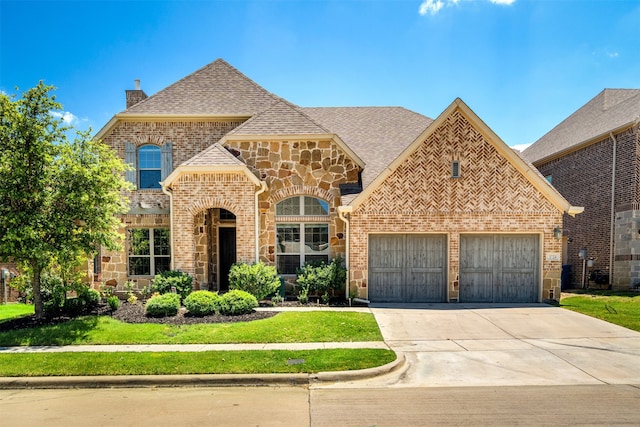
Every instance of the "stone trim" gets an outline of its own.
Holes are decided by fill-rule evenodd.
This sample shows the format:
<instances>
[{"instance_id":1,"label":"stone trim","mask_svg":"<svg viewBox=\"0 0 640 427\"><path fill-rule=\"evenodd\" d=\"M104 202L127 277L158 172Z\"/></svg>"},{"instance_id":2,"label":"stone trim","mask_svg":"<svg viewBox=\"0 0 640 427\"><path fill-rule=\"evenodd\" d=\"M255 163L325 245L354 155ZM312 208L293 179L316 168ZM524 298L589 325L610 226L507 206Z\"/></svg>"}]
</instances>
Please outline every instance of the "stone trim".
<instances>
[{"instance_id":1,"label":"stone trim","mask_svg":"<svg viewBox=\"0 0 640 427\"><path fill-rule=\"evenodd\" d=\"M319 187L306 186L302 185L297 185L274 191L270 195L270 201L274 204L291 197L298 196L313 196L324 200L332 204L335 197L333 194Z\"/></svg>"}]
</instances>

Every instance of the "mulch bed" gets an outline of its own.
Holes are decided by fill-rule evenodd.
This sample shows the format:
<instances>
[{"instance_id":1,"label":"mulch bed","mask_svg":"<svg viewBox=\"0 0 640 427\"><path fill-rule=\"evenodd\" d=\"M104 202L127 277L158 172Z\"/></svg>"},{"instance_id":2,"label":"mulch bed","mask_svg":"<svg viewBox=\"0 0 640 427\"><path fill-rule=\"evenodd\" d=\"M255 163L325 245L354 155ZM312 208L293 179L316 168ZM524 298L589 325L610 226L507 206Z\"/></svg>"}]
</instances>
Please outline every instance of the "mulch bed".
<instances>
[{"instance_id":1,"label":"mulch bed","mask_svg":"<svg viewBox=\"0 0 640 427\"><path fill-rule=\"evenodd\" d=\"M205 323L221 323L244 322L269 318L274 316L278 313L274 311L254 311L248 314L234 316L214 315L199 317L189 315L183 307L176 316L166 317L151 317L146 315L145 311L144 302L139 302L135 304L130 304L126 302L122 302L117 310L112 313L106 304L100 306L89 314L96 315L108 315L123 322L130 323L151 323L173 325L185 325ZM47 325L55 325L72 319L67 316L62 316L49 319L38 320L33 315L0 322L0 332L19 329L30 328ZM278 306L301 306L297 301L285 301ZM310 302L307 307L322 306L316 302ZM345 306L346 303L337 302L331 305Z\"/></svg>"}]
</instances>

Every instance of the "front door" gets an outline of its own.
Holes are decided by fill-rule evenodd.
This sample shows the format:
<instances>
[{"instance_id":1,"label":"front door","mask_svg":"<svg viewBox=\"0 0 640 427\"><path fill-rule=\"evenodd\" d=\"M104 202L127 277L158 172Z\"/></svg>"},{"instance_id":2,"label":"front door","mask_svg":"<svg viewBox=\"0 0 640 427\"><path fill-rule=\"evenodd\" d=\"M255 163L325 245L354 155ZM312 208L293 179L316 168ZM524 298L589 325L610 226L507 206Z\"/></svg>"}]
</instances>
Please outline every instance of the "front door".
<instances>
[{"instance_id":1,"label":"front door","mask_svg":"<svg viewBox=\"0 0 640 427\"><path fill-rule=\"evenodd\" d=\"M229 290L229 272L231 267L236 261L236 227L219 227L218 230L219 256L218 292L225 292Z\"/></svg>"}]
</instances>

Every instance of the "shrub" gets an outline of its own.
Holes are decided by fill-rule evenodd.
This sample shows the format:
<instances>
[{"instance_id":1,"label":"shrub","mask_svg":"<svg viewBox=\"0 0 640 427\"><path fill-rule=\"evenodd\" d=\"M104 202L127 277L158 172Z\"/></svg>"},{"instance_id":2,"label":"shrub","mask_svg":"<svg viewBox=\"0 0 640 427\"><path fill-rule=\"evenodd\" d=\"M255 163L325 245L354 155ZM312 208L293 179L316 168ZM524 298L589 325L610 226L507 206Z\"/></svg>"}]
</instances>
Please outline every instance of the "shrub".
<instances>
[{"instance_id":1,"label":"shrub","mask_svg":"<svg viewBox=\"0 0 640 427\"><path fill-rule=\"evenodd\" d=\"M101 295L99 291L87 287L84 290L80 291L78 296L85 302L86 310L92 310L99 305L101 299Z\"/></svg>"},{"instance_id":2,"label":"shrub","mask_svg":"<svg viewBox=\"0 0 640 427\"><path fill-rule=\"evenodd\" d=\"M152 292L154 293L165 294L175 292L180 296L181 301L192 292L192 277L185 273L178 271L165 271L155 276L152 282Z\"/></svg>"},{"instance_id":3,"label":"shrub","mask_svg":"<svg viewBox=\"0 0 640 427\"><path fill-rule=\"evenodd\" d=\"M147 302L145 308L146 314L153 317L162 317L175 316L180 308L180 295L171 293L166 293L150 298Z\"/></svg>"},{"instance_id":4,"label":"shrub","mask_svg":"<svg viewBox=\"0 0 640 427\"><path fill-rule=\"evenodd\" d=\"M120 305L120 301L118 297L114 295L112 295L107 298L107 303L111 311L114 311L118 309Z\"/></svg>"},{"instance_id":5,"label":"shrub","mask_svg":"<svg viewBox=\"0 0 640 427\"><path fill-rule=\"evenodd\" d=\"M253 295L256 299L261 300L276 292L280 286L280 280L275 267L266 265L261 262L251 264L239 263L234 264L230 270L229 277L229 288L232 290L239 290L247 292Z\"/></svg>"},{"instance_id":6,"label":"shrub","mask_svg":"<svg viewBox=\"0 0 640 427\"><path fill-rule=\"evenodd\" d=\"M214 292L203 290L193 292L185 298L184 305L190 314L197 316L204 316L214 314L219 310L219 300L220 298L216 292Z\"/></svg>"},{"instance_id":7,"label":"shrub","mask_svg":"<svg viewBox=\"0 0 640 427\"><path fill-rule=\"evenodd\" d=\"M258 305L257 299L251 294L247 292L239 290L231 290L220 297L220 313L224 315L239 315L251 313Z\"/></svg>"},{"instance_id":8,"label":"shrub","mask_svg":"<svg viewBox=\"0 0 640 427\"><path fill-rule=\"evenodd\" d=\"M322 263L310 263L303 265L303 267L297 270L298 275L296 281L301 290L300 293L323 295L328 295L328 290L337 291L344 289L346 280L346 270L342 263L342 258L336 258L328 264Z\"/></svg>"},{"instance_id":9,"label":"shrub","mask_svg":"<svg viewBox=\"0 0 640 427\"><path fill-rule=\"evenodd\" d=\"M62 311L65 314L71 317L75 317L80 315L84 313L86 309L86 303L84 299L80 297L73 297L71 298L67 298L64 303Z\"/></svg>"}]
</instances>

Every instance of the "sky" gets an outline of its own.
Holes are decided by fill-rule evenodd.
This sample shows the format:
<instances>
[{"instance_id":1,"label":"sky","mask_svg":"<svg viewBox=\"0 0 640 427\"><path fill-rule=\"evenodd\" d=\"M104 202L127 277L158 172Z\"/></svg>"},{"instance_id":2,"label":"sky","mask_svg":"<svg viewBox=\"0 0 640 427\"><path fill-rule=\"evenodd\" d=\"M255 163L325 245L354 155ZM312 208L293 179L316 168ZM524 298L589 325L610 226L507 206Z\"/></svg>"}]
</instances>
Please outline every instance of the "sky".
<instances>
[{"instance_id":1,"label":"sky","mask_svg":"<svg viewBox=\"0 0 640 427\"><path fill-rule=\"evenodd\" d=\"M116 114L125 109L125 90L134 88L134 79L141 79L141 88L150 96L220 57L272 93L303 107L332 106L402 106L434 119L459 96L505 143L520 149L538 139L605 88L640 88L640 0L306 0L60 1L0 0L0 91L12 95L34 86L41 80L56 87L56 99L65 106L61 116L78 129L98 131Z\"/></svg>"}]
</instances>

